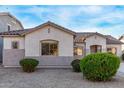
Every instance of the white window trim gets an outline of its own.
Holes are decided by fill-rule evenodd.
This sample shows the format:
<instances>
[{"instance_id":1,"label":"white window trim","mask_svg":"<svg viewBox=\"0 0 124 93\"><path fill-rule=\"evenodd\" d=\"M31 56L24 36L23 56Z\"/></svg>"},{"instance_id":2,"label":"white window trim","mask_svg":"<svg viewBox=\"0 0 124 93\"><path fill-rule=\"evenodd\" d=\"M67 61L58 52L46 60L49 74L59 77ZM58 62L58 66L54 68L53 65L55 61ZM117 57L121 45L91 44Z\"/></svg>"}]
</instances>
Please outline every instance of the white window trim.
<instances>
[{"instance_id":1,"label":"white window trim","mask_svg":"<svg viewBox=\"0 0 124 93\"><path fill-rule=\"evenodd\" d=\"M42 40L40 42L40 55L43 56L59 56L59 42L55 40L50 40L52 39L48 40L50 39L46 40ZM44 41L47 42L48 41L49 42L50 41L57 42L57 47L58 47L57 51L57 55L42 55L42 44Z\"/></svg>"},{"instance_id":2,"label":"white window trim","mask_svg":"<svg viewBox=\"0 0 124 93\"><path fill-rule=\"evenodd\" d=\"M11 49L19 49L19 41L12 41L11 44ZM13 42L17 42L18 43L17 48L13 48Z\"/></svg>"},{"instance_id":3,"label":"white window trim","mask_svg":"<svg viewBox=\"0 0 124 93\"><path fill-rule=\"evenodd\" d=\"M12 20L12 23L15 24L17 24L15 23L17 22Z\"/></svg>"},{"instance_id":4,"label":"white window trim","mask_svg":"<svg viewBox=\"0 0 124 93\"><path fill-rule=\"evenodd\" d=\"M11 25L9 24L7 24L7 31L11 31ZM10 30L8 30L8 26L10 26Z\"/></svg>"}]
</instances>

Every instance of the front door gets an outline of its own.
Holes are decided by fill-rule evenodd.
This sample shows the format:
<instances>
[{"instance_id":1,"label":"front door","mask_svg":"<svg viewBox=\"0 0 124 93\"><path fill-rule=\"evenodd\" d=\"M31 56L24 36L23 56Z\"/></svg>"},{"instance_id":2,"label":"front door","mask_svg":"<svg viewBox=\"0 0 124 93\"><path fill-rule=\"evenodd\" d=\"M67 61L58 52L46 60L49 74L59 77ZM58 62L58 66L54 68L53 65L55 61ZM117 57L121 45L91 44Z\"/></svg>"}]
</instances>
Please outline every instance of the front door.
<instances>
[{"instance_id":1,"label":"front door","mask_svg":"<svg viewBox=\"0 0 124 93\"><path fill-rule=\"evenodd\" d=\"M100 45L94 45L90 46L90 52L93 53L101 52L102 48L102 46Z\"/></svg>"}]
</instances>

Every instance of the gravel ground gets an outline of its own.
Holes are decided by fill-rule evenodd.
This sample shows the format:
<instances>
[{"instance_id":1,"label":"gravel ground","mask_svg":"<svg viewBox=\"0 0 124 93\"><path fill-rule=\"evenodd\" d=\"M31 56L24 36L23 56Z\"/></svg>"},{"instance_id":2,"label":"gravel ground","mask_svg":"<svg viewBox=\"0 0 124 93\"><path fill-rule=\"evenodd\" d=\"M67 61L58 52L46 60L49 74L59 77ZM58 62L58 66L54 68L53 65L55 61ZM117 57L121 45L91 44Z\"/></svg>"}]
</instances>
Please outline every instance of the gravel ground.
<instances>
[{"instance_id":1,"label":"gravel ground","mask_svg":"<svg viewBox=\"0 0 124 93\"><path fill-rule=\"evenodd\" d=\"M100 88L104 87L107 88L120 87L124 87L124 74L119 72L117 74L113 79L112 81L104 82L94 82L88 81L85 79L83 79L83 77L82 73L76 73L71 71L73 70L69 69L37 69L36 72L32 73L26 73L22 72L20 68L0 68L0 87L9 88L9 87L14 88L84 88L89 88L93 87Z\"/></svg>"}]
</instances>

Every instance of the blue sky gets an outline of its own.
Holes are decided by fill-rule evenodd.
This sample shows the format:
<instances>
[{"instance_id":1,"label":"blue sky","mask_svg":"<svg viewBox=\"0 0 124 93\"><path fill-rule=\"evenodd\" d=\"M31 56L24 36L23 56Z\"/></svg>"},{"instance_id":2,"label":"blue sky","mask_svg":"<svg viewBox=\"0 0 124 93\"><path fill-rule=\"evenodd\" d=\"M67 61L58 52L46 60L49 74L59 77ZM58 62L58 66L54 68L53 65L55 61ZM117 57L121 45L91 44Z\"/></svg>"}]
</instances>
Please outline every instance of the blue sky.
<instances>
[{"instance_id":1,"label":"blue sky","mask_svg":"<svg viewBox=\"0 0 124 93\"><path fill-rule=\"evenodd\" d=\"M103 34L110 34L118 38L120 36L123 34L124 34L124 6L92 6L80 5L82 6L76 5L70 5L66 6L62 5L58 5L54 6L50 5L47 6L43 5L39 5L33 6L35 5L30 6L28 5L26 6L23 5L19 6L0 6L0 12L9 12L12 14L21 21L25 29L26 28L34 27L48 21L51 21L68 28L69 29L70 29L77 32L99 32Z\"/></svg>"}]
</instances>

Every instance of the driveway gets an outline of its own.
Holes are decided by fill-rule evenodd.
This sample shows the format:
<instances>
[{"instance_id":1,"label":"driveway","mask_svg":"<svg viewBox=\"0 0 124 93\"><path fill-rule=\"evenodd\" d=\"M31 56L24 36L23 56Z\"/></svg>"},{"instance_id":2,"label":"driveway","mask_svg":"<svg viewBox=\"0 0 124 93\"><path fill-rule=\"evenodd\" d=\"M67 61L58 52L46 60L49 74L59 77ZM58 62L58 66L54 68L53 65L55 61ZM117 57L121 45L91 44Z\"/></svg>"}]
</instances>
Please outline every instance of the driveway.
<instances>
[{"instance_id":1,"label":"driveway","mask_svg":"<svg viewBox=\"0 0 124 93\"><path fill-rule=\"evenodd\" d=\"M71 71L73 70L69 69L37 69L36 72L32 73L26 73L22 72L20 68L0 68L0 87L4 87L19 88L51 88L83 88L88 87L86 88L97 87L104 87L108 88L117 87L124 87L124 77L118 72L116 76L114 77L112 81L106 82L94 82L88 81L85 79L83 79L83 77L82 73L76 73Z\"/></svg>"}]
</instances>

